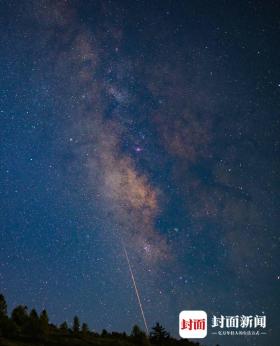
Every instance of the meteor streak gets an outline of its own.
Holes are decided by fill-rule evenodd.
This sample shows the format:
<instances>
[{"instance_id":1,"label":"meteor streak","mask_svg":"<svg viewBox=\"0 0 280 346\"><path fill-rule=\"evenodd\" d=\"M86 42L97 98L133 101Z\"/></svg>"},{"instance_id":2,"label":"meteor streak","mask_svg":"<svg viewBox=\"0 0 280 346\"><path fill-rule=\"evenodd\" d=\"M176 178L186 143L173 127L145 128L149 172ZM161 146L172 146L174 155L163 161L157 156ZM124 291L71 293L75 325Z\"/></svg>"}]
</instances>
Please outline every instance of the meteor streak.
<instances>
[{"instance_id":1,"label":"meteor streak","mask_svg":"<svg viewBox=\"0 0 280 346\"><path fill-rule=\"evenodd\" d=\"M149 334L148 328L145 316L144 311L140 297L136 282L133 272L130 262L128 254L126 248L122 239L121 237L121 241L122 245L125 255L128 265L132 280L137 298L141 312L143 319L147 335Z\"/></svg>"}]
</instances>

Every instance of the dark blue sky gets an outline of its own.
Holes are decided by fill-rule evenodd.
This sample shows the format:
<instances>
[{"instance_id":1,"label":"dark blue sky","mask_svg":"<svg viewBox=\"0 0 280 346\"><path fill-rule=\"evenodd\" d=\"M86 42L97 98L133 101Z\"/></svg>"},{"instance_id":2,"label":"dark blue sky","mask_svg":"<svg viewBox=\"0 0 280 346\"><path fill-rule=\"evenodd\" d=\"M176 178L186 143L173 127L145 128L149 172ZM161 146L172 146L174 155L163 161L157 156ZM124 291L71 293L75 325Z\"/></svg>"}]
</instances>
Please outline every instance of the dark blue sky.
<instances>
[{"instance_id":1,"label":"dark blue sky","mask_svg":"<svg viewBox=\"0 0 280 346\"><path fill-rule=\"evenodd\" d=\"M266 314L268 321L268 335L255 338L207 337L205 344L240 345L279 345L279 321L279 99L280 93L279 4L275 1L4 1L0 5L0 75L1 183L0 290L7 299L10 310L18 304L25 304L38 310L46 308L53 323L71 322L75 313L93 329L129 331L135 322L144 327L121 243L122 238L128 252L138 285L149 328L158 320L177 338L178 315L181 310L202 309L210 314Z\"/></svg>"}]
</instances>

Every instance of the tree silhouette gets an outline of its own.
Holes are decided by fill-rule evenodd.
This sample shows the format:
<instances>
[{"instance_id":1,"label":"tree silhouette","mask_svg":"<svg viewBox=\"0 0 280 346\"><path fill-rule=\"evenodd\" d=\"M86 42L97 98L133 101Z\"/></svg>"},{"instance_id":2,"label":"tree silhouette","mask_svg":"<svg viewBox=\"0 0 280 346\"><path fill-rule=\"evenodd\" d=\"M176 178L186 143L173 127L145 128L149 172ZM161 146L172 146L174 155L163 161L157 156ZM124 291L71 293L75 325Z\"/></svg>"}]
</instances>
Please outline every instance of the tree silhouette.
<instances>
[{"instance_id":1,"label":"tree silhouette","mask_svg":"<svg viewBox=\"0 0 280 346\"><path fill-rule=\"evenodd\" d=\"M68 332L68 325L66 321L65 321L59 326L61 327L59 327L61 331L66 332Z\"/></svg>"},{"instance_id":2,"label":"tree silhouette","mask_svg":"<svg viewBox=\"0 0 280 346\"><path fill-rule=\"evenodd\" d=\"M87 323L83 323L82 326L81 331L82 329L82 334L84 337L88 335L89 331L89 329Z\"/></svg>"},{"instance_id":3,"label":"tree silhouette","mask_svg":"<svg viewBox=\"0 0 280 346\"><path fill-rule=\"evenodd\" d=\"M0 338L1 336L10 337L15 337L19 333L19 329L15 322L8 317L7 314L7 304L5 298L3 294L0 294Z\"/></svg>"},{"instance_id":4,"label":"tree silhouette","mask_svg":"<svg viewBox=\"0 0 280 346\"><path fill-rule=\"evenodd\" d=\"M49 330L49 320L48 315L46 310L45 309L41 312L39 320L40 324L40 331L42 335L42 336L46 336L48 334Z\"/></svg>"},{"instance_id":5,"label":"tree silhouette","mask_svg":"<svg viewBox=\"0 0 280 346\"><path fill-rule=\"evenodd\" d=\"M149 342L144 331L141 330L138 325L134 325L131 333L131 337L132 337L135 344L138 345L144 346L145 345L149 345Z\"/></svg>"},{"instance_id":6,"label":"tree silhouette","mask_svg":"<svg viewBox=\"0 0 280 346\"><path fill-rule=\"evenodd\" d=\"M143 333L139 327L138 325L134 325L132 329L131 336L133 337L137 337L141 335L143 335Z\"/></svg>"},{"instance_id":7,"label":"tree silhouette","mask_svg":"<svg viewBox=\"0 0 280 346\"><path fill-rule=\"evenodd\" d=\"M75 316L73 320L73 330L74 334L78 334L80 330L80 322L78 316Z\"/></svg>"},{"instance_id":8,"label":"tree silhouette","mask_svg":"<svg viewBox=\"0 0 280 346\"><path fill-rule=\"evenodd\" d=\"M108 334L107 330L105 329L103 329L101 335L102 336L107 336Z\"/></svg>"},{"instance_id":9,"label":"tree silhouette","mask_svg":"<svg viewBox=\"0 0 280 346\"><path fill-rule=\"evenodd\" d=\"M125 333L114 332L108 333L104 328L100 336L94 332L90 332L87 324L83 323L80 329L80 322L78 316L74 317L72 326L73 336L71 336L71 332L68 328L67 322L63 322L58 329L56 325L49 323L48 313L44 309L39 316L37 312L34 308L28 313L27 307L22 305L17 306L12 312L11 317L7 316L7 305L4 296L0 294L0 344L4 341L3 345L16 345L28 342L28 345L35 346L40 344L49 345L85 346L90 344L92 345L113 346L149 346L152 344L161 346L166 345L180 345L199 346L199 343L194 343L187 340L177 340L169 336L169 333L158 323L151 329L150 340L137 324L133 326L130 336Z\"/></svg>"},{"instance_id":10,"label":"tree silhouette","mask_svg":"<svg viewBox=\"0 0 280 346\"><path fill-rule=\"evenodd\" d=\"M35 309L32 309L29 315L29 317L23 328L23 331L30 336L34 338L38 338L40 335L40 326L39 317Z\"/></svg>"},{"instance_id":11,"label":"tree silhouette","mask_svg":"<svg viewBox=\"0 0 280 346\"><path fill-rule=\"evenodd\" d=\"M157 322L155 326L152 329L152 333L151 331L150 336L152 343L153 343L160 346L164 344L164 340L165 342L170 336L163 326L162 326Z\"/></svg>"},{"instance_id":12,"label":"tree silhouette","mask_svg":"<svg viewBox=\"0 0 280 346\"><path fill-rule=\"evenodd\" d=\"M12 319L19 327L23 327L28 321L29 318L28 313L27 306L19 305L12 311Z\"/></svg>"},{"instance_id":13,"label":"tree silhouette","mask_svg":"<svg viewBox=\"0 0 280 346\"><path fill-rule=\"evenodd\" d=\"M0 294L0 318L6 316L7 316L7 306L6 301L3 294Z\"/></svg>"},{"instance_id":14,"label":"tree silhouette","mask_svg":"<svg viewBox=\"0 0 280 346\"><path fill-rule=\"evenodd\" d=\"M32 309L30 312L29 317L30 319L39 320L39 317L35 309Z\"/></svg>"}]
</instances>

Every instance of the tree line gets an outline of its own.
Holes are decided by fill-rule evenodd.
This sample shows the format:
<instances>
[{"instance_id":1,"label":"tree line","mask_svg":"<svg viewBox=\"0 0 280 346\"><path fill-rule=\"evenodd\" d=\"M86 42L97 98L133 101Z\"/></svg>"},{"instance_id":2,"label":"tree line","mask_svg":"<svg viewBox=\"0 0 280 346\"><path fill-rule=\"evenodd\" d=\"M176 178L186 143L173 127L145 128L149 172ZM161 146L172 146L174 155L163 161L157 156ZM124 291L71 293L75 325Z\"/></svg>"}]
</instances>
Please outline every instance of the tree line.
<instances>
[{"instance_id":1,"label":"tree line","mask_svg":"<svg viewBox=\"0 0 280 346\"><path fill-rule=\"evenodd\" d=\"M47 345L49 340L54 337L60 337L61 341L64 336L65 344L71 344L71 338L79 339L82 346L83 342L89 342L94 344L94 340L104 340L103 345L140 345L144 346L153 345L179 345L199 346L199 343L194 343L187 340L177 340L171 337L164 327L157 322L153 328L149 336L136 325L133 327L130 336L125 333L114 332L110 333L104 329L100 334L91 331L85 321L81 324L78 316L74 316L72 325L69 327L66 321L57 326L49 322L47 311L44 310L39 313L34 309L29 312L27 306L23 305L16 306L8 317L7 304L4 296L0 293L0 338L15 339L25 339L36 341L44 341ZM62 340L59 344L63 344Z\"/></svg>"}]
</instances>

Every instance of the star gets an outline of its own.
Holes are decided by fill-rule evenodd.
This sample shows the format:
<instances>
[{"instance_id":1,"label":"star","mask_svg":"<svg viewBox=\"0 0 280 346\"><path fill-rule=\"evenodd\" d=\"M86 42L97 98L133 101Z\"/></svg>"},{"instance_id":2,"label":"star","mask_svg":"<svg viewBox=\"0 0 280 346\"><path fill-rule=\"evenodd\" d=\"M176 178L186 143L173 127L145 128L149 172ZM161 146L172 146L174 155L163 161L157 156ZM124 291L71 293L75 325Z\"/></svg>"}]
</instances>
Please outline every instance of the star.
<instances>
[{"instance_id":1,"label":"star","mask_svg":"<svg viewBox=\"0 0 280 346\"><path fill-rule=\"evenodd\" d=\"M138 154L139 153L143 151L143 148L142 148L138 146L135 148L135 150Z\"/></svg>"}]
</instances>

